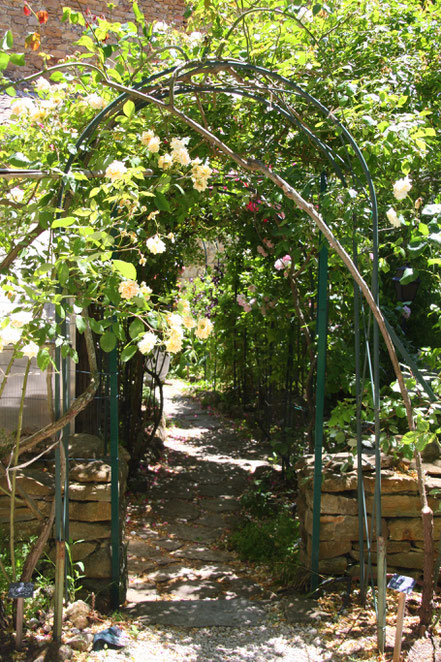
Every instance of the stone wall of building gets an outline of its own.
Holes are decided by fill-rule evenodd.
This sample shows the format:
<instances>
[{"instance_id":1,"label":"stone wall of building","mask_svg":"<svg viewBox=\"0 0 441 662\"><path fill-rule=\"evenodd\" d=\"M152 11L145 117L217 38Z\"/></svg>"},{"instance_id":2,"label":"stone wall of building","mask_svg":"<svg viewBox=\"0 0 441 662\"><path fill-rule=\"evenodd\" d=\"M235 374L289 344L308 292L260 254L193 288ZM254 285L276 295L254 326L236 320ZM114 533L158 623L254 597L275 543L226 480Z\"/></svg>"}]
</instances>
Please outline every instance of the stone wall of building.
<instances>
[{"instance_id":1,"label":"stone wall of building","mask_svg":"<svg viewBox=\"0 0 441 662\"><path fill-rule=\"evenodd\" d=\"M355 577L359 575L360 546L358 528L357 473L355 468L349 471L341 471L349 456L345 454L338 454L327 462L323 471L320 528L319 573L336 576L349 573ZM383 535L387 542L387 571L418 577L422 574L424 554L423 543L423 534L416 474L412 464L405 470L399 470L395 467L393 458L383 456L382 461L382 517ZM302 563L309 568L311 563L313 506L313 457L307 456L298 463L299 492L298 506L302 543ZM368 520L370 528L373 509L375 480L373 456L364 456L363 467L363 477L366 494ZM424 463L428 492L434 489L441 489L441 460L435 460L432 464ZM434 512L436 551L441 535L440 498L429 497L429 504ZM373 549L373 565L375 570L376 558L374 542Z\"/></svg>"},{"instance_id":2,"label":"stone wall of building","mask_svg":"<svg viewBox=\"0 0 441 662\"><path fill-rule=\"evenodd\" d=\"M111 579L111 466L105 458L104 442L100 438L87 434L75 434L70 438L69 449L70 480L69 485L69 537L73 543L70 549L73 561L83 561L85 579L80 582L86 589L95 593L100 604L105 604L109 596ZM52 461L38 461L19 473L17 481L18 488L17 505L15 513L17 542L26 540L39 533L46 518L49 514L54 496L54 465ZM119 465L120 469L119 484L121 498L119 522L122 542L125 517L124 495L128 469L128 453L121 447ZM0 491L0 528L8 529L10 498ZM124 585L125 569L125 547L121 541L120 557L121 561L121 579ZM29 497L33 506L32 510L22 498L21 490ZM48 555L53 558L54 540L48 542ZM0 479L0 487L6 488L6 479Z\"/></svg>"},{"instance_id":3,"label":"stone wall of building","mask_svg":"<svg viewBox=\"0 0 441 662\"><path fill-rule=\"evenodd\" d=\"M132 4L130 0L112 0L115 6L112 10L108 9L106 0L78 0L74 2L54 0L28 0L34 11L44 10L48 12L49 18L46 24L40 25L34 16L25 16L23 9L25 3L21 0L0 0L0 36L7 30L12 30L14 37L14 51L25 52L24 42L27 35L39 29L41 36L41 46L40 51L52 55L49 64L54 64L61 58L75 51L74 43L81 33L82 28L61 22L63 6L70 6L77 11L80 7L84 12L89 10L91 15L103 16L110 21L118 21L123 23L133 19ZM185 8L185 0L138 0L138 6L144 14L148 22L158 21L182 25ZM26 50L26 67L8 67L7 74L12 78L16 79L26 73L35 71L41 68L43 61L38 52L33 53Z\"/></svg>"}]
</instances>

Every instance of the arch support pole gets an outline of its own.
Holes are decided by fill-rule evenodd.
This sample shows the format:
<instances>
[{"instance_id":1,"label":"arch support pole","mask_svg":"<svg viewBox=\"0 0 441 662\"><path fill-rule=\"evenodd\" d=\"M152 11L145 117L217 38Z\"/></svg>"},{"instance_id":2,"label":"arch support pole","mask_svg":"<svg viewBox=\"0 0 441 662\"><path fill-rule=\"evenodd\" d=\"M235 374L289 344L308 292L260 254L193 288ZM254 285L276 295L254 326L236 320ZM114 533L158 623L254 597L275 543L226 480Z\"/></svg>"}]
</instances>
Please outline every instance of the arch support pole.
<instances>
[{"instance_id":1,"label":"arch support pole","mask_svg":"<svg viewBox=\"0 0 441 662\"><path fill-rule=\"evenodd\" d=\"M327 296L328 274L328 243L321 235L320 239L322 243L319 254L318 291L317 322L317 334L318 338L317 357L316 397L315 418L315 450L313 496L313 520L311 566L311 590L315 590L318 586L319 568L320 522L321 500L322 466L323 430L326 360L328 312L327 308L328 300Z\"/></svg>"}]
</instances>

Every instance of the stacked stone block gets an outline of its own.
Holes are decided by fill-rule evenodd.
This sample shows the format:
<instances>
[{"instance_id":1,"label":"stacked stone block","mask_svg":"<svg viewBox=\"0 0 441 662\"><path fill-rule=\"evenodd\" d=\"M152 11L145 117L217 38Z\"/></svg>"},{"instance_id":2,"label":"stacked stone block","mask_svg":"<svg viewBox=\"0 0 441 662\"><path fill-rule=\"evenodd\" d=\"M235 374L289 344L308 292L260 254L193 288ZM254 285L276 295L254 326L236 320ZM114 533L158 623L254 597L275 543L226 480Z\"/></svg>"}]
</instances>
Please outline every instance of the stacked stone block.
<instances>
[{"instance_id":1,"label":"stacked stone block","mask_svg":"<svg viewBox=\"0 0 441 662\"><path fill-rule=\"evenodd\" d=\"M81 582L86 589L95 592L102 604L107 601L111 579L111 466L104 457L104 443L100 438L87 434L75 434L69 440L69 477L69 537L73 543L70 548L73 562L83 561L85 578ZM17 483L31 500L33 506L32 510L22 499L18 499L15 514L17 542L27 540L33 535L38 535L50 510L54 495L54 463L41 461L33 464L18 476ZM122 540L123 528L125 517L124 493L125 489L129 456L125 450L120 447L120 463L119 488L121 497L120 502L120 540ZM0 492L0 527L7 530L9 526L9 497ZM124 580L125 548L121 542L120 556L121 560L121 579ZM50 540L47 551L50 557L54 559L54 541ZM6 479L1 479L0 486L6 489Z\"/></svg>"},{"instance_id":2,"label":"stacked stone block","mask_svg":"<svg viewBox=\"0 0 441 662\"><path fill-rule=\"evenodd\" d=\"M319 573L336 576L348 573L358 577L360 553L357 494L357 477L356 466L348 470L343 470L352 457L347 454L338 454L324 460L322 479L319 561ZM387 571L418 577L422 574L424 556L420 498L418 492L417 478L413 463L396 466L393 458L382 455L382 532L387 544ZM307 456L297 463L299 483L298 510L302 544L302 563L309 569L311 564L313 505L313 456ZM363 461L363 480L365 489L369 531L375 525L371 518L374 511L375 467L375 457L365 455ZM433 490L441 490L441 460L424 464L428 494ZM434 513L434 527L435 547L437 550L441 534L441 523L440 498L429 495L429 503ZM374 569L376 562L375 545L374 541L372 558Z\"/></svg>"},{"instance_id":3,"label":"stacked stone block","mask_svg":"<svg viewBox=\"0 0 441 662\"><path fill-rule=\"evenodd\" d=\"M113 0L114 8L109 10L106 0L80 0L61 2L57 0L28 0L34 11L44 10L48 12L49 18L47 23L39 26L37 19L33 16L25 16L23 11L24 1L20 0L0 0L0 35L7 30L12 30L14 37L14 51L23 52L25 39L28 33L36 31L39 27L41 35L41 51L51 55L50 64L55 64L58 60L75 51L74 42L79 38L82 28L77 26L61 22L63 6L70 6L77 11L81 8L84 12L89 11L91 15L104 16L108 21L124 23L134 19L131 0ZM173 24L182 25L184 18L185 0L138 0L138 6L144 14L147 22L162 21ZM43 64L43 60L38 54L27 51L26 67L9 67L6 73L15 80L26 73L30 73L40 69Z\"/></svg>"}]
</instances>

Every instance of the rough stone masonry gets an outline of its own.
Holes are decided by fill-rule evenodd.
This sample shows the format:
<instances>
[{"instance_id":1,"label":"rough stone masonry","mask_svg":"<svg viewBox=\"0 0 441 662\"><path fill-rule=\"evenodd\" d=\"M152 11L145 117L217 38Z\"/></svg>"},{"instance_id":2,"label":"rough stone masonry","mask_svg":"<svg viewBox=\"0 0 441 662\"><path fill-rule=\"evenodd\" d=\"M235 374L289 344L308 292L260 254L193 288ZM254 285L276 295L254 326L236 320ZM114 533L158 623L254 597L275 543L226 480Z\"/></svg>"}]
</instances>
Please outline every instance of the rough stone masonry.
<instances>
[{"instance_id":1,"label":"rough stone masonry","mask_svg":"<svg viewBox=\"0 0 441 662\"><path fill-rule=\"evenodd\" d=\"M39 29L41 34L41 52L52 55L49 64L54 64L68 54L72 54L76 49L74 43L80 35L82 30L81 26L70 25L61 21L64 6L70 6L75 10L86 12L92 15L103 16L110 21L118 21L123 23L133 19L132 4L131 0L115 0L111 3L101 0L28 0L34 11L44 10L48 12L49 18L46 24L39 26L37 19L32 15L27 17L24 13L24 0L0 0L0 35L10 29L14 36L14 51L19 52L25 51L25 39L27 35ZM184 20L185 0L138 0L138 5L145 16L148 22L161 21L178 25L182 25ZM44 62L38 51L33 53L26 49L26 67L8 67L6 72L12 79L16 79L24 75L41 69ZM115 6L111 9L107 8L109 3Z\"/></svg>"},{"instance_id":2,"label":"rough stone masonry","mask_svg":"<svg viewBox=\"0 0 441 662\"><path fill-rule=\"evenodd\" d=\"M337 576L348 573L355 577L359 575L360 548L358 530L357 480L356 459L346 452L327 457L324 461L321 490L319 561L320 574ZM421 506L414 463L397 465L395 458L383 454L381 458L382 475L381 488L382 496L381 500L383 535L387 542L387 559L388 571L418 577L422 574L424 551ZM298 511L302 544L302 563L309 568L312 548L313 497L314 456L305 456L297 464L299 482ZM426 476L426 486L429 504L434 513L434 535L437 554L441 531L441 513L438 492L441 492L441 459L423 465ZM370 455L364 455L362 468L369 530L373 511L375 480L375 457ZM376 563L376 550L374 541L372 561L374 567ZM350 460L354 461L352 467L347 468Z\"/></svg>"}]
</instances>

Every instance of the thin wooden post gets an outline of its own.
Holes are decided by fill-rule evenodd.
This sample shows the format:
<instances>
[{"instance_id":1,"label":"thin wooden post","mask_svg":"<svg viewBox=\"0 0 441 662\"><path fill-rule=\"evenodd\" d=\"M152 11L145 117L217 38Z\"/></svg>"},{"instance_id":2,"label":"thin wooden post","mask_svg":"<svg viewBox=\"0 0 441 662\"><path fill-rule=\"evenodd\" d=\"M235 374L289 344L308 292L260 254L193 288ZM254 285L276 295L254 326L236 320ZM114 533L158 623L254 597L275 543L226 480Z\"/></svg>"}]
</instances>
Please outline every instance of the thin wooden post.
<instances>
[{"instance_id":1,"label":"thin wooden post","mask_svg":"<svg viewBox=\"0 0 441 662\"><path fill-rule=\"evenodd\" d=\"M16 649L20 651L22 647L23 635L23 624L24 602L24 598L17 598L16 611Z\"/></svg>"},{"instance_id":2,"label":"thin wooden post","mask_svg":"<svg viewBox=\"0 0 441 662\"><path fill-rule=\"evenodd\" d=\"M402 637L404 616L405 606L407 595L408 594L404 592L400 592L398 596L398 606L396 626L395 643L394 651L393 662L400 662L401 651Z\"/></svg>"}]
</instances>

